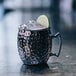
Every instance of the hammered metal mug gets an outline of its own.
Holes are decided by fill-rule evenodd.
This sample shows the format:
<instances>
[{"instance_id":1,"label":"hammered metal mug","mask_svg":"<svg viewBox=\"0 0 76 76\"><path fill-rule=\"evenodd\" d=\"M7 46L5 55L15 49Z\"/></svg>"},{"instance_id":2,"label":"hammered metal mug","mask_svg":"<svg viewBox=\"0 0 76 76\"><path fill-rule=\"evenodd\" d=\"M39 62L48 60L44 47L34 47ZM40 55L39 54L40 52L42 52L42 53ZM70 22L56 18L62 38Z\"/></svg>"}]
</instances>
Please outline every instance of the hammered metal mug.
<instances>
[{"instance_id":1,"label":"hammered metal mug","mask_svg":"<svg viewBox=\"0 0 76 76\"><path fill-rule=\"evenodd\" d=\"M39 64L47 63L48 60L50 56L54 56L59 57L61 50L62 43L61 34L60 36L59 32L54 35L51 34L50 28L47 28L39 30L30 30L20 27L18 33L18 39L17 37L18 42L17 40L18 50L20 57L24 64L30 65L34 65ZM52 47L52 39L55 38L59 38L59 50L57 54L56 53L52 53L51 49Z\"/></svg>"}]
</instances>

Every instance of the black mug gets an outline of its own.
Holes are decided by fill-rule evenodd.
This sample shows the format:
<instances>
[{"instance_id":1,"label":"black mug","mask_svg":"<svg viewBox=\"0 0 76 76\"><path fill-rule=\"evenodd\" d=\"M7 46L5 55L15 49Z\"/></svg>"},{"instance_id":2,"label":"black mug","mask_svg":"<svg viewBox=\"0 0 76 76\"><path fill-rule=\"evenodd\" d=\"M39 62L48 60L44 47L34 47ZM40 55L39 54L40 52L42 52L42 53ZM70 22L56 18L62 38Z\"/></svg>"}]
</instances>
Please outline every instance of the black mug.
<instances>
[{"instance_id":1,"label":"black mug","mask_svg":"<svg viewBox=\"0 0 76 76\"><path fill-rule=\"evenodd\" d=\"M47 62L50 56L54 56L59 57L61 50L62 43L61 34L60 36L59 32L54 35L51 34L50 27L44 29L38 30L29 30L23 27L24 28L20 27L22 28L19 28L18 35L18 39L17 37L18 41L17 42L18 46L18 50L20 57L24 64L31 65L42 64ZM57 38L58 36L59 40L59 50L57 54L56 53L52 53L51 49L52 47L52 40L53 38Z\"/></svg>"}]
</instances>

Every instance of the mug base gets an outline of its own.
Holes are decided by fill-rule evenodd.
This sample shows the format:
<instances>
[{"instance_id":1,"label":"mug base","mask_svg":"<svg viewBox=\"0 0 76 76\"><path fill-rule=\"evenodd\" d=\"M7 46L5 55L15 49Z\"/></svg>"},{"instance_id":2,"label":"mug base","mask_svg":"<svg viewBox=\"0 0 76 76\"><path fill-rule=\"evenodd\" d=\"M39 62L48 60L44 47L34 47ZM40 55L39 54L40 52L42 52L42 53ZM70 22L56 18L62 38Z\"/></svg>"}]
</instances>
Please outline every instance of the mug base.
<instances>
[{"instance_id":1,"label":"mug base","mask_svg":"<svg viewBox=\"0 0 76 76\"><path fill-rule=\"evenodd\" d=\"M39 64L34 64L26 63L24 60L23 63L25 65L31 66L42 65L47 65L47 62L37 63Z\"/></svg>"},{"instance_id":2,"label":"mug base","mask_svg":"<svg viewBox=\"0 0 76 76\"><path fill-rule=\"evenodd\" d=\"M43 65L44 66L48 66L48 64L47 63L35 64L24 64L23 62L23 65L30 66L39 66Z\"/></svg>"}]
</instances>

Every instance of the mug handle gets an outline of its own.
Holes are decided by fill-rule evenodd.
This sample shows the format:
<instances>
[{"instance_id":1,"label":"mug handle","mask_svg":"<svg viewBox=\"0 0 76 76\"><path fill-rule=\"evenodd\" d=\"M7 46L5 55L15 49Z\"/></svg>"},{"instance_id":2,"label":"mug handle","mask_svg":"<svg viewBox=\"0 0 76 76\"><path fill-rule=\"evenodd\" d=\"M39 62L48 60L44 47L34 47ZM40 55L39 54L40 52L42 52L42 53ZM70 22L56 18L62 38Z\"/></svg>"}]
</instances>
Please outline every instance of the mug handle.
<instances>
[{"instance_id":1,"label":"mug handle","mask_svg":"<svg viewBox=\"0 0 76 76\"><path fill-rule=\"evenodd\" d=\"M58 54L54 53L50 53L50 56L54 56L59 57L61 51L62 43L62 38L59 32L54 35L50 35L51 38L54 39L52 38L57 38L58 36L59 40L59 49Z\"/></svg>"}]
</instances>

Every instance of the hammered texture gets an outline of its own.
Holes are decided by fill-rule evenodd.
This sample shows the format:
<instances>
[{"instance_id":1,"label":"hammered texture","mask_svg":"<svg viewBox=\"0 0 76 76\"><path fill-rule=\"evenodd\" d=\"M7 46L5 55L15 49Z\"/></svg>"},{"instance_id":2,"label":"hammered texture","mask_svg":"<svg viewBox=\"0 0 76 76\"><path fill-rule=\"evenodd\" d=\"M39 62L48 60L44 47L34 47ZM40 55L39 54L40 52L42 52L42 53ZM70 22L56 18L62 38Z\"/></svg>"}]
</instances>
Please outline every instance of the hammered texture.
<instances>
[{"instance_id":1,"label":"hammered texture","mask_svg":"<svg viewBox=\"0 0 76 76\"><path fill-rule=\"evenodd\" d=\"M49 58L49 54L51 51L51 40L50 42L48 38L49 36L49 29L37 30L32 31L34 30L26 30L25 28L21 29L23 28L20 28L18 34L18 43L17 41L18 45L18 48L19 54L21 58L25 65L26 64L30 65L43 63L47 62L48 58Z\"/></svg>"}]
</instances>

